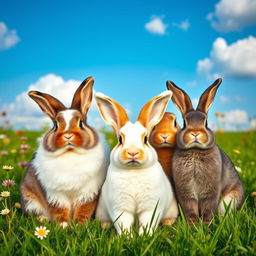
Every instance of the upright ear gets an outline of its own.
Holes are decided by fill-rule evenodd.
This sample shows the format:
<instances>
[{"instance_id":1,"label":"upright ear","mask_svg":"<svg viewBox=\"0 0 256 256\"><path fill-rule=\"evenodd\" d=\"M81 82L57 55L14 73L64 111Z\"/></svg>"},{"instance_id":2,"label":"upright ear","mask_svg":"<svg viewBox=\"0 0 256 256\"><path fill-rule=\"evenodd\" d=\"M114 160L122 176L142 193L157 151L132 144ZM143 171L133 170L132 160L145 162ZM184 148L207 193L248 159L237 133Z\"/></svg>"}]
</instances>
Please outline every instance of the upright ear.
<instances>
[{"instance_id":1,"label":"upright ear","mask_svg":"<svg viewBox=\"0 0 256 256\"><path fill-rule=\"evenodd\" d=\"M66 107L58 100L52 96L48 94L42 93L38 91L29 91L28 95L38 104L42 111L46 114L53 120L54 120L58 112L66 109Z\"/></svg>"},{"instance_id":2,"label":"upright ear","mask_svg":"<svg viewBox=\"0 0 256 256\"><path fill-rule=\"evenodd\" d=\"M149 132L150 133L153 128L156 124L160 122L164 114L168 103L173 93L169 91L165 91L160 94L156 96L146 103L142 109L138 117L137 121L138 121L145 127L146 127Z\"/></svg>"},{"instance_id":3,"label":"upright ear","mask_svg":"<svg viewBox=\"0 0 256 256\"><path fill-rule=\"evenodd\" d=\"M184 91L176 85L171 81L167 81L166 84L167 88L173 92L172 100L174 104L178 107L181 112L183 116L188 112L192 110L193 110L193 106L189 96L187 95L185 91Z\"/></svg>"},{"instance_id":4,"label":"upright ear","mask_svg":"<svg viewBox=\"0 0 256 256\"><path fill-rule=\"evenodd\" d=\"M199 100L198 107L197 105L197 110L202 112L206 114L207 114L210 107L213 101L218 88L222 81L221 77L220 79L219 77L213 84L207 88L201 96Z\"/></svg>"},{"instance_id":5,"label":"upright ear","mask_svg":"<svg viewBox=\"0 0 256 256\"><path fill-rule=\"evenodd\" d=\"M95 97L99 111L103 119L108 125L112 126L116 133L117 134L121 127L125 125L129 120L129 119L126 112L120 104L114 100L105 95L101 93L97 93L96 92Z\"/></svg>"},{"instance_id":6,"label":"upright ear","mask_svg":"<svg viewBox=\"0 0 256 256\"><path fill-rule=\"evenodd\" d=\"M83 117L84 118L85 118L92 101L93 89L94 79L91 77L89 77L85 79L78 88L75 93L72 101L71 108L79 110L82 113Z\"/></svg>"}]
</instances>

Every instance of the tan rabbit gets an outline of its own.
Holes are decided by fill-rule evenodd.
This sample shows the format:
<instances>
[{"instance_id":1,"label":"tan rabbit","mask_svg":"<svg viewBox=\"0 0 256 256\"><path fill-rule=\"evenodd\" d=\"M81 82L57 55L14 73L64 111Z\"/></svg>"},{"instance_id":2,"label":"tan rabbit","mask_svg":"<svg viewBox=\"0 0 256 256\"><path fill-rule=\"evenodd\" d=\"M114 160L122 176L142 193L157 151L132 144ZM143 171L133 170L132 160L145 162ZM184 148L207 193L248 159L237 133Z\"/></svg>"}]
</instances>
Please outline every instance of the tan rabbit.
<instances>
[{"instance_id":1,"label":"tan rabbit","mask_svg":"<svg viewBox=\"0 0 256 256\"><path fill-rule=\"evenodd\" d=\"M44 113L48 115L53 121L53 127L43 135L38 149L35 155L27 169L24 179L21 185L21 191L23 211L27 214L33 213L39 218L47 219L52 221L57 219L63 227L67 226L68 222L70 218L78 222L83 222L90 219L96 207L98 196L106 175L106 172L109 161L109 152L104 141L100 137L97 131L88 125L86 121L87 117L87 113L91 104L93 91L94 78L86 78L78 88L75 94L70 108L66 108L62 103L51 95L35 91L30 91L28 95L37 103Z\"/></svg>"},{"instance_id":2,"label":"tan rabbit","mask_svg":"<svg viewBox=\"0 0 256 256\"><path fill-rule=\"evenodd\" d=\"M150 143L155 149L157 153L158 157L158 159L170 181L173 182L172 171L171 164L172 166L172 158L174 150L174 148L176 144L176 135L179 130L180 130L180 126L177 123L175 114L168 112L166 112L160 122L155 126L150 135L149 141Z\"/></svg>"}]
</instances>

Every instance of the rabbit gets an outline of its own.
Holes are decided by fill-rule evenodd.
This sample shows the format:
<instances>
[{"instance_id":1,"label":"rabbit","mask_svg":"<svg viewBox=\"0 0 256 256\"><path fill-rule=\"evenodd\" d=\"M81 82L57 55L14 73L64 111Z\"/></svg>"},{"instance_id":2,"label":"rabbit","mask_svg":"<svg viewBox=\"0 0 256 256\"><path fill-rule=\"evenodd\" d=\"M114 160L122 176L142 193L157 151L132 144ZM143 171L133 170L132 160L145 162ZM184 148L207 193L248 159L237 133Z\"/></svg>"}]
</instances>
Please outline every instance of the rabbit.
<instances>
[{"instance_id":1,"label":"rabbit","mask_svg":"<svg viewBox=\"0 0 256 256\"><path fill-rule=\"evenodd\" d=\"M172 166L173 176L177 198L187 220L190 225L198 222L198 216L201 215L205 224L209 224L214 214L219 211L223 216L227 210L239 209L244 201L244 192L242 183L234 166L228 157L215 143L215 137L213 131L208 127L207 120L207 113L214 99L217 90L223 79L218 78L212 85L207 88L201 96L196 110L194 110L190 99L188 95L171 81L167 81L167 88L173 92L172 100L181 112L184 122L183 128L177 133L176 146L173 157Z\"/></svg>"},{"instance_id":2,"label":"rabbit","mask_svg":"<svg viewBox=\"0 0 256 256\"><path fill-rule=\"evenodd\" d=\"M157 159L157 154L153 147L149 144L148 137L153 127L161 120L172 93L167 90L161 94L153 98L145 104L140 113L136 122L132 123L129 119L125 110L120 104L102 93L98 93L95 95L98 108L103 119L108 125L112 126L118 139L118 143L113 149L110 156L110 164L107 173L106 179L103 185L96 212L96 218L103 223L114 222L114 226L118 234L131 231L131 227L137 216L140 225L139 234L147 233L152 234L155 227L157 227L160 221L167 225L171 225L177 217L178 213L177 203L170 183L161 166Z\"/></svg>"},{"instance_id":3,"label":"rabbit","mask_svg":"<svg viewBox=\"0 0 256 256\"><path fill-rule=\"evenodd\" d=\"M173 183L172 171L171 168L172 158L174 150L176 143L176 136L177 132L181 129L177 122L175 114L168 112L166 112L161 120L153 129L150 135L149 140L150 144L153 146L156 151L158 156L158 160L162 166L165 173L171 182Z\"/></svg>"},{"instance_id":4,"label":"rabbit","mask_svg":"<svg viewBox=\"0 0 256 256\"><path fill-rule=\"evenodd\" d=\"M41 220L46 219L50 221L57 220L61 226L66 227L70 219L82 223L91 218L96 208L99 193L105 179L107 169L109 162L110 151L105 142L100 136L97 131L87 124L87 113L92 101L93 87L94 82L93 78L89 77L83 81L76 91L70 108L66 108L59 100L48 94L36 91L30 91L28 94L39 106L43 112L51 118L53 122L53 127L47 132L42 137L38 148L26 171L24 179L21 185L21 194L22 208L26 215L33 213Z\"/></svg>"}]
</instances>

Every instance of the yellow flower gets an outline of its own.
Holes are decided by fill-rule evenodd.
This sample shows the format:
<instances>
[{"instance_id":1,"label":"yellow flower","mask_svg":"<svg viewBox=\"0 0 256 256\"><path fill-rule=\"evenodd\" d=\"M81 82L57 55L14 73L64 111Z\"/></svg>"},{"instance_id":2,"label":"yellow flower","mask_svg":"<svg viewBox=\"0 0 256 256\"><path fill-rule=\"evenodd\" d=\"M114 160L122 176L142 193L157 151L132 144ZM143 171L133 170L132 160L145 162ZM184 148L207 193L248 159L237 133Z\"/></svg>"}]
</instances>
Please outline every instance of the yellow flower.
<instances>
[{"instance_id":1,"label":"yellow flower","mask_svg":"<svg viewBox=\"0 0 256 256\"><path fill-rule=\"evenodd\" d=\"M10 196L10 192L8 191L4 191L2 192L1 193L1 197L9 197Z\"/></svg>"},{"instance_id":2,"label":"yellow flower","mask_svg":"<svg viewBox=\"0 0 256 256\"><path fill-rule=\"evenodd\" d=\"M10 210L8 208L4 208L6 209L1 210L1 215L5 215L9 214Z\"/></svg>"},{"instance_id":3,"label":"yellow flower","mask_svg":"<svg viewBox=\"0 0 256 256\"><path fill-rule=\"evenodd\" d=\"M18 202L17 201L14 205L14 207L18 209L21 208L21 204Z\"/></svg>"},{"instance_id":4,"label":"yellow flower","mask_svg":"<svg viewBox=\"0 0 256 256\"><path fill-rule=\"evenodd\" d=\"M43 226L39 226L41 227L36 227L36 232L35 230L34 235L38 237L38 238L42 240L43 238L47 237L47 236L50 231L45 228L47 227Z\"/></svg>"},{"instance_id":5,"label":"yellow flower","mask_svg":"<svg viewBox=\"0 0 256 256\"><path fill-rule=\"evenodd\" d=\"M241 153L240 150L237 149L233 149L233 152L237 154L240 154Z\"/></svg>"},{"instance_id":6,"label":"yellow flower","mask_svg":"<svg viewBox=\"0 0 256 256\"><path fill-rule=\"evenodd\" d=\"M11 152L12 153L14 154L18 152L17 151L16 149L12 149Z\"/></svg>"},{"instance_id":7,"label":"yellow flower","mask_svg":"<svg viewBox=\"0 0 256 256\"><path fill-rule=\"evenodd\" d=\"M219 112L215 112L215 116L218 117L220 116L220 113Z\"/></svg>"},{"instance_id":8,"label":"yellow flower","mask_svg":"<svg viewBox=\"0 0 256 256\"><path fill-rule=\"evenodd\" d=\"M256 192L252 192L251 195L251 196L256 197Z\"/></svg>"},{"instance_id":9,"label":"yellow flower","mask_svg":"<svg viewBox=\"0 0 256 256\"><path fill-rule=\"evenodd\" d=\"M4 170L8 171L14 169L14 167L12 166L5 165L1 168Z\"/></svg>"},{"instance_id":10,"label":"yellow flower","mask_svg":"<svg viewBox=\"0 0 256 256\"><path fill-rule=\"evenodd\" d=\"M10 139L7 137L2 140L5 145L6 145L10 144Z\"/></svg>"}]
</instances>

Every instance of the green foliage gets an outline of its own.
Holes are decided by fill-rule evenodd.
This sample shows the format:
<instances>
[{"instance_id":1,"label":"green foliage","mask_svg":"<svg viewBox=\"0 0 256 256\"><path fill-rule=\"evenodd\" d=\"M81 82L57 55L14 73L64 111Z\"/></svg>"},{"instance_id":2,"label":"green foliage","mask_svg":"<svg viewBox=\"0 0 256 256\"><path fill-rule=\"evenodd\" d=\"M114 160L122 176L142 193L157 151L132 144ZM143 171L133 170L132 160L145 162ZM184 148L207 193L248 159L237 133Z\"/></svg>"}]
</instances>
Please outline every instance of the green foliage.
<instances>
[{"instance_id":1,"label":"green foliage","mask_svg":"<svg viewBox=\"0 0 256 256\"><path fill-rule=\"evenodd\" d=\"M0 159L1 163L0 182L7 179L15 180L16 185L7 188L12 195L7 198L2 198L0 205L0 210L8 206L10 213L4 216L0 214L0 255L102 255L180 255L256 255L256 197L252 197L251 193L256 191L256 162L255 158L256 146L256 132L227 133L217 134L217 143L230 157L236 166L241 168L240 175L243 181L247 198L243 208L239 211L223 217L216 215L209 226L205 226L202 222L193 227L188 226L183 216L179 217L172 227L159 227L152 236L144 235L138 237L138 227L134 228L132 235L117 236L113 227L103 230L96 219L82 225L77 225L73 223L67 228L63 230L57 223L39 222L34 216L26 217L22 214L20 209L14 207L14 203L19 201L19 185L24 174L25 167L20 166L18 162L25 162L30 160L37 147L37 138L42 134L38 132L23 132L7 130L0 132L6 136L0 136ZM40 241L34 234L36 226L46 226L50 231L47 237ZM112 148L116 143L116 138L111 132L103 131ZM8 171L2 170L2 165L11 165L15 169ZM20 153L22 143L30 147ZM28 137L27 141L21 140L22 136ZM7 187L1 186L1 191L6 191Z\"/></svg>"}]
</instances>

